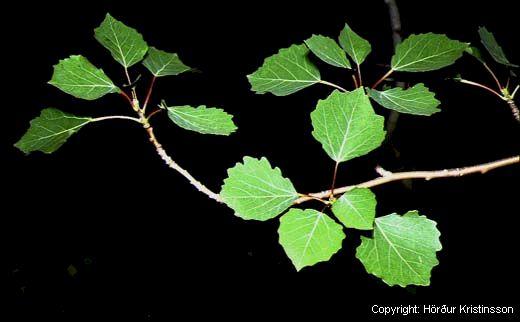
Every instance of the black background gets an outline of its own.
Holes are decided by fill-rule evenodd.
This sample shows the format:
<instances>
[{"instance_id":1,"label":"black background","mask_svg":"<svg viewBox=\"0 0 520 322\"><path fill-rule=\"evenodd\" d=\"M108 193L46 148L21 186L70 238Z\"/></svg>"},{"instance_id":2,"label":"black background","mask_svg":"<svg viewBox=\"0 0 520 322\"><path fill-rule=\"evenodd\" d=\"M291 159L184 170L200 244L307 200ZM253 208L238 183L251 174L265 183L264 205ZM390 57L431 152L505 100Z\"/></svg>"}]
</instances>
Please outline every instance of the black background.
<instances>
[{"instance_id":1,"label":"black background","mask_svg":"<svg viewBox=\"0 0 520 322\"><path fill-rule=\"evenodd\" d=\"M384 72L393 50L387 9L382 0L361 2L273 3L266 2L215 3L166 1L82 3L78 2L34 4L22 2L3 12L2 87L2 212L0 230L3 257L7 265L3 269L9 301L2 303L5 321L47 317L72 321L81 318L131 317L138 320L157 320L189 313L190 320L203 315L247 318L339 314L343 320L355 314L371 318L370 305L380 303L518 304L519 273L518 254L518 166L500 169L487 174L426 182L414 181L411 189L398 182L375 188L379 215L416 209L439 223L443 247L429 287L407 288L389 287L366 272L354 255L360 233L349 230L341 251L332 260L296 273L277 241L277 221L250 222L234 217L231 210L212 201L192 188L181 176L165 167L147 141L144 131L135 124L117 121L89 125L51 156L35 153L26 157L12 146L43 107L55 107L80 115L131 114L127 105L117 94L92 102L75 99L46 84L57 61L71 54L84 54L120 85L124 80L122 69L91 36L107 12L140 31L151 46L178 53L185 63L203 71L158 80L153 103L164 97L170 105L193 104L221 106L234 115L240 131L229 137L204 136L174 127L163 114L153 119L157 135L173 158L217 192L227 171L245 155L266 157L304 193L329 187L333 163L312 137L309 113L331 90L320 84L286 97L253 94L245 76L259 68L264 58L315 33L336 37L346 21L373 46L363 71L366 82L371 83ZM467 78L493 84L483 67L467 56L452 67L429 73L395 74L400 80L426 83L442 102L442 112L429 117L402 116L391 142L369 154L340 166L339 186L375 177L374 167L379 164L390 170L437 169L470 165L518 154L519 125L512 119L508 107L489 94L445 79L460 72ZM517 10L508 7L513 1L478 2L474 1L400 1L404 35L430 31L447 34L451 38L478 43L477 26L484 25L494 32L512 62L520 63L520 51L515 46ZM318 62L323 78L351 88L349 73ZM144 74L138 86L141 96L150 77L142 67L134 68L131 75ZM503 82L508 71L493 64ZM73 277L66 271L71 264L79 271ZM388 111L375 106L377 112L387 117Z\"/></svg>"}]
</instances>

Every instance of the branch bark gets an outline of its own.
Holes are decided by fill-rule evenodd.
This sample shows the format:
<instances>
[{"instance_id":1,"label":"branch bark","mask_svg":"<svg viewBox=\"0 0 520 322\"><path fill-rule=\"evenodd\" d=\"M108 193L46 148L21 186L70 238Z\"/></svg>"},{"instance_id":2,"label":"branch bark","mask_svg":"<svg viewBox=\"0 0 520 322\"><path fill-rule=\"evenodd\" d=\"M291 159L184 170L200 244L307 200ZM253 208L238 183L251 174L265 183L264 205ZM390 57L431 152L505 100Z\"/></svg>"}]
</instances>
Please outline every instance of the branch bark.
<instances>
[{"instance_id":1,"label":"branch bark","mask_svg":"<svg viewBox=\"0 0 520 322\"><path fill-rule=\"evenodd\" d=\"M176 171L184 177L199 191L205 194L210 198L220 203L221 199L219 195L208 188L192 176L188 171L183 168L170 157L156 138L153 128L149 122L149 117L146 117L144 107L139 109L139 102L135 94L135 91L133 91L134 98L132 99L125 93L121 91L121 94L129 103L132 108L137 114L139 118L124 117L138 122L142 124L148 135L150 141L154 147L157 153L166 164L169 167ZM150 87L145 100L145 104L148 103L155 80L154 78L151 83ZM117 118L123 118L123 117L117 116Z\"/></svg>"},{"instance_id":2,"label":"branch bark","mask_svg":"<svg viewBox=\"0 0 520 322\"><path fill-rule=\"evenodd\" d=\"M315 193L310 193L297 199L293 204L299 204L317 198L319 199L326 198L333 193L335 195L341 194L356 188L369 188L395 181L398 181L408 179L422 179L429 180L437 178L458 177L475 173L481 173L483 174L494 169L518 163L520 163L520 156L514 156L508 158L482 164L461 168L446 169L442 170L426 171L397 172L393 173L386 170L382 171L381 170L377 171L382 174L381 176L371 180L357 184L334 189L334 191L328 190Z\"/></svg>"},{"instance_id":3,"label":"branch bark","mask_svg":"<svg viewBox=\"0 0 520 322\"><path fill-rule=\"evenodd\" d=\"M513 115L513 116L517 122L520 122L520 111L513 100L514 99L507 99L507 103L509 106Z\"/></svg>"},{"instance_id":4,"label":"branch bark","mask_svg":"<svg viewBox=\"0 0 520 322\"><path fill-rule=\"evenodd\" d=\"M149 124L145 124L145 128L148 134L150 142L153 144L157 153L166 164L168 166L176 171L186 178L197 190L205 194L210 198L220 203L221 199L219 195L208 188L199 181L192 176L188 171L183 168L172 159L167 153L157 139L154 133L153 129Z\"/></svg>"},{"instance_id":5,"label":"branch bark","mask_svg":"<svg viewBox=\"0 0 520 322\"><path fill-rule=\"evenodd\" d=\"M389 14L392 32L393 45L395 49L398 44L402 41L401 30L401 22L399 10L395 0L384 0L385 4L387 5ZM397 125L399 114L397 111L392 110L388 118L386 126L387 134L387 140L391 137ZM400 87L404 87L404 82L396 82L396 86Z\"/></svg>"}]
</instances>

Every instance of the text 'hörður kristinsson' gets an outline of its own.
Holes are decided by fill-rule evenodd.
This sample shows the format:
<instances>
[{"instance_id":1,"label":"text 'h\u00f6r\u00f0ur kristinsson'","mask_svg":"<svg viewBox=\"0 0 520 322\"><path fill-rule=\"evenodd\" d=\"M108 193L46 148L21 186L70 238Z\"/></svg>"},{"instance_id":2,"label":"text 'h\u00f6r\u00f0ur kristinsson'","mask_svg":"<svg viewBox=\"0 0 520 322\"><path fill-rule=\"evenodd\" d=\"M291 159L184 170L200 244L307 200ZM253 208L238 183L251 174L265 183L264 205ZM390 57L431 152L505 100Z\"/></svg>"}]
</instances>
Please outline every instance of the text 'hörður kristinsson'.
<instances>
[{"instance_id":1,"label":"text 'h\u00f6r\u00f0ur kristinsson'","mask_svg":"<svg viewBox=\"0 0 520 322\"><path fill-rule=\"evenodd\" d=\"M371 310L373 314L392 315L400 315L405 316L411 314L514 314L514 307L510 306L497 306L475 305L436 305L426 304L424 305L401 305L397 306L387 305L372 305Z\"/></svg>"}]
</instances>

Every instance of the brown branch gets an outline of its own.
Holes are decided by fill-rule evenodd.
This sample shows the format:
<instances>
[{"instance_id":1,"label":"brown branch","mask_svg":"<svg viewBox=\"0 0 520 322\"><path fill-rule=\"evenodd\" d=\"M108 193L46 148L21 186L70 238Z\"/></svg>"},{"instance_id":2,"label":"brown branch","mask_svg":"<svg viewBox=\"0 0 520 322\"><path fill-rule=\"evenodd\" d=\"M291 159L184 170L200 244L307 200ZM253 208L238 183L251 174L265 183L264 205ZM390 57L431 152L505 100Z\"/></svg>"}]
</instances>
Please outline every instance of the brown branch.
<instances>
[{"instance_id":1,"label":"brown branch","mask_svg":"<svg viewBox=\"0 0 520 322\"><path fill-rule=\"evenodd\" d=\"M481 173L483 174L494 169L518 163L520 163L520 156L515 156L483 164L460 168L429 171L391 172L378 170L378 172L384 175L371 180L357 184L334 189L334 195L336 195L344 193L355 188L369 188L395 181L410 179L422 179L429 180L437 178L454 177L458 177L475 173ZM317 198L319 199L328 197L332 192L330 189L315 193L309 193L308 196L303 196L297 199L293 204L299 204Z\"/></svg>"},{"instance_id":2,"label":"brown branch","mask_svg":"<svg viewBox=\"0 0 520 322\"><path fill-rule=\"evenodd\" d=\"M486 63L482 63L485 68L490 74L494 80L497 85L498 89L498 90L502 90L503 87L498 79L495 74Z\"/></svg>"},{"instance_id":3,"label":"brown branch","mask_svg":"<svg viewBox=\"0 0 520 322\"><path fill-rule=\"evenodd\" d=\"M401 23L400 14L395 0L384 0L385 4L387 5L389 14L392 32L392 36L394 47L398 45L402 40L401 33Z\"/></svg>"},{"instance_id":4,"label":"brown branch","mask_svg":"<svg viewBox=\"0 0 520 322\"><path fill-rule=\"evenodd\" d=\"M361 72L360 68L360 64L357 64L357 72L359 83L359 87L363 87L362 75Z\"/></svg>"},{"instance_id":5,"label":"brown branch","mask_svg":"<svg viewBox=\"0 0 520 322\"><path fill-rule=\"evenodd\" d=\"M153 144L157 153L166 164L168 166L176 171L186 178L197 190L205 194L210 198L218 202L222 202L220 196L216 193L212 191L205 186L199 181L192 176L188 171L184 169L171 158L167 153L162 146L158 141L154 133L153 128L149 124L145 124L145 128L147 132L149 137L149 141Z\"/></svg>"},{"instance_id":6,"label":"brown branch","mask_svg":"<svg viewBox=\"0 0 520 322\"><path fill-rule=\"evenodd\" d=\"M520 122L520 112L518 108L513 100L514 99L507 99L506 103L507 102L511 110L514 117L517 122Z\"/></svg>"},{"instance_id":7,"label":"brown branch","mask_svg":"<svg viewBox=\"0 0 520 322\"><path fill-rule=\"evenodd\" d=\"M335 188L337 175L339 164L339 162L336 162L334 168L333 177L331 186L330 193L329 197L333 197L334 196L334 192Z\"/></svg>"},{"instance_id":8,"label":"brown branch","mask_svg":"<svg viewBox=\"0 0 520 322\"><path fill-rule=\"evenodd\" d=\"M355 88L359 88L358 82L355 75L353 74L351 75L353 80L353 84Z\"/></svg>"},{"instance_id":9,"label":"brown branch","mask_svg":"<svg viewBox=\"0 0 520 322\"><path fill-rule=\"evenodd\" d=\"M120 94L121 96L126 99L128 103L132 106L133 106L133 102L131 98L122 90L121 89Z\"/></svg>"},{"instance_id":10,"label":"brown branch","mask_svg":"<svg viewBox=\"0 0 520 322\"><path fill-rule=\"evenodd\" d=\"M386 73L379 79L373 84L371 88L374 89L382 82L391 75L394 71L395 70L391 69Z\"/></svg>"},{"instance_id":11,"label":"brown branch","mask_svg":"<svg viewBox=\"0 0 520 322\"><path fill-rule=\"evenodd\" d=\"M164 110L161 108L159 108L149 114L147 117L147 120L150 120L152 116L153 116L158 113L162 112Z\"/></svg>"},{"instance_id":12,"label":"brown branch","mask_svg":"<svg viewBox=\"0 0 520 322\"><path fill-rule=\"evenodd\" d=\"M134 99L132 100L125 92L121 91L121 95L128 101L132 109L136 112L139 117L136 121L142 124L149 137L149 140L155 148L156 152L166 164L168 166L176 171L183 176L199 191L205 194L210 198L218 202L222 202L219 195L209 189L196 179L186 170L174 161L167 153L157 139L153 130L148 120L155 112L147 117L142 109L139 108L139 103L135 95L135 91L133 91ZM147 101L151 93L151 89L156 78L153 79L147 97Z\"/></svg>"},{"instance_id":13,"label":"brown branch","mask_svg":"<svg viewBox=\"0 0 520 322\"><path fill-rule=\"evenodd\" d=\"M388 8L389 15L392 32L393 45L394 49L402 41L401 30L401 22L399 10L395 0L384 0ZM399 117L399 112L392 110L389 115L386 125L387 135L387 140L392 136L397 124ZM404 82L397 82L394 84L398 87L404 87Z\"/></svg>"},{"instance_id":14,"label":"brown branch","mask_svg":"<svg viewBox=\"0 0 520 322\"><path fill-rule=\"evenodd\" d=\"M146 108L150 99L153 89L156 80L156 76L154 75L151 80L146 97L142 108L143 114L146 110Z\"/></svg>"}]
</instances>

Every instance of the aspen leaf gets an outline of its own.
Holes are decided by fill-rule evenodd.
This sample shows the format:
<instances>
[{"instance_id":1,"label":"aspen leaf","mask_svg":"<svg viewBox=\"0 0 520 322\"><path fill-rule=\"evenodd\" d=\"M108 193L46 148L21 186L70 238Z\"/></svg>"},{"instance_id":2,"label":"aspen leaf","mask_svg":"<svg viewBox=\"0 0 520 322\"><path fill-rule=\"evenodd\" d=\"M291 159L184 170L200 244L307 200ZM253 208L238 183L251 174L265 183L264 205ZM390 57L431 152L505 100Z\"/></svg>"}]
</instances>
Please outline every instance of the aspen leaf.
<instances>
[{"instance_id":1,"label":"aspen leaf","mask_svg":"<svg viewBox=\"0 0 520 322\"><path fill-rule=\"evenodd\" d=\"M468 54L472 56L481 62L484 63L484 60L481 52L477 47L471 46L464 51Z\"/></svg>"},{"instance_id":2,"label":"aspen leaf","mask_svg":"<svg viewBox=\"0 0 520 322\"><path fill-rule=\"evenodd\" d=\"M182 128L204 134L225 135L229 135L237 129L232 120L233 116L218 108L208 108L202 105L198 107L182 106L167 107L169 119Z\"/></svg>"},{"instance_id":3,"label":"aspen leaf","mask_svg":"<svg viewBox=\"0 0 520 322\"><path fill-rule=\"evenodd\" d=\"M310 50L318 57L323 61L333 66L351 69L350 63L345 53L337 43L331 38L319 35L314 35L305 41L305 43Z\"/></svg>"},{"instance_id":4,"label":"aspen leaf","mask_svg":"<svg viewBox=\"0 0 520 322\"><path fill-rule=\"evenodd\" d=\"M334 161L341 162L349 160L366 154L380 146L385 137L384 122L384 118L376 114L373 109L367 96L361 87L351 92L346 93L335 91L327 98L319 101L316 108L311 114L312 125L314 129L312 133L315 139L319 141L326 152Z\"/></svg>"},{"instance_id":5,"label":"aspen leaf","mask_svg":"<svg viewBox=\"0 0 520 322\"><path fill-rule=\"evenodd\" d=\"M276 54L265 59L264 64L255 72L247 76L253 90L259 94L263 94L269 92L278 96L285 96L291 94L321 81L319 71L310 61L308 57L309 49L303 44L301 45L293 45L288 48L282 49Z\"/></svg>"},{"instance_id":6,"label":"aspen leaf","mask_svg":"<svg viewBox=\"0 0 520 322\"><path fill-rule=\"evenodd\" d=\"M341 46L349 55L356 64L359 65L363 62L371 51L371 47L370 43L366 40L362 38L353 31L347 23L345 25L339 36L339 41Z\"/></svg>"},{"instance_id":7,"label":"aspen leaf","mask_svg":"<svg viewBox=\"0 0 520 322\"><path fill-rule=\"evenodd\" d=\"M84 117L79 117L66 113L54 108L48 108L43 110L39 116L30 122L30 127L22 137L14 146L27 154L34 151L41 151L45 153L51 153L55 151L65 143L68 138L78 131L85 125L92 121L92 118Z\"/></svg>"},{"instance_id":8,"label":"aspen leaf","mask_svg":"<svg viewBox=\"0 0 520 322\"><path fill-rule=\"evenodd\" d=\"M410 36L397 45L395 53L392 58L391 63L391 68L396 71L417 72L429 71L442 68L452 64L459 58L469 46L469 44L453 40L442 34L427 33L423 34L415 34Z\"/></svg>"},{"instance_id":9,"label":"aspen leaf","mask_svg":"<svg viewBox=\"0 0 520 322\"><path fill-rule=\"evenodd\" d=\"M148 47L141 34L134 29L129 27L117 20L107 13L105 18L101 25L94 30L94 34L97 41L103 45L107 49L108 49L114 59L126 68L127 68L137 63L143 59L148 49Z\"/></svg>"},{"instance_id":10,"label":"aspen leaf","mask_svg":"<svg viewBox=\"0 0 520 322\"><path fill-rule=\"evenodd\" d=\"M382 106L386 108L394 110L403 113L428 116L440 111L437 107L441 103L435 98L435 94L421 83L419 83L412 87L407 89L397 87L381 91L370 89L367 90L370 97Z\"/></svg>"},{"instance_id":11,"label":"aspen leaf","mask_svg":"<svg viewBox=\"0 0 520 322\"><path fill-rule=\"evenodd\" d=\"M257 159L245 156L242 164L237 162L236 166L228 170L228 178L224 182L220 195L225 204L234 210L236 215L244 219L251 219L263 221L273 218L285 211L299 197L290 180L283 177L279 168L272 168L270 162L265 158Z\"/></svg>"},{"instance_id":12,"label":"aspen leaf","mask_svg":"<svg viewBox=\"0 0 520 322\"><path fill-rule=\"evenodd\" d=\"M436 222L432 221L421 215L416 211L411 211L403 215L393 214L376 218L375 225L372 238L361 237L361 243L356 252L356 256L363 264L367 272L380 278L389 286L398 285L404 287L408 285L429 285L432 268L439 264L435 254L442 249L439 239L440 233L436 227Z\"/></svg>"},{"instance_id":13,"label":"aspen leaf","mask_svg":"<svg viewBox=\"0 0 520 322\"><path fill-rule=\"evenodd\" d=\"M497 42L493 34L484 27L480 27L478 30L479 35L482 43L486 49L495 61L501 64L511 67L519 67L517 65L510 63L501 47Z\"/></svg>"},{"instance_id":14,"label":"aspen leaf","mask_svg":"<svg viewBox=\"0 0 520 322\"><path fill-rule=\"evenodd\" d=\"M156 77L169 76L174 76L187 71L191 70L191 68L185 65L180 59L177 54L165 52L166 51L159 50L153 47L150 47L147 55L142 64Z\"/></svg>"},{"instance_id":15,"label":"aspen leaf","mask_svg":"<svg viewBox=\"0 0 520 322\"><path fill-rule=\"evenodd\" d=\"M121 91L106 75L102 70L97 68L84 57L79 55L73 55L68 58L60 60L58 64L54 66L54 72L52 78L48 83L75 97L87 100L93 100L101 97L109 93L117 93Z\"/></svg>"},{"instance_id":16,"label":"aspen leaf","mask_svg":"<svg viewBox=\"0 0 520 322\"><path fill-rule=\"evenodd\" d=\"M302 209L291 209L280 218L280 226L278 230L279 237L279 241L283 248L295 267L298 271L307 266L311 266L319 262L328 261L335 253L341 249L343 240L345 236L340 225L323 213L312 209L300 210Z\"/></svg>"},{"instance_id":17,"label":"aspen leaf","mask_svg":"<svg viewBox=\"0 0 520 322\"><path fill-rule=\"evenodd\" d=\"M370 189L364 188L356 188L345 193L337 200L333 203L332 210L337 219L348 228L353 228L363 230L371 230L373 227L373 223L375 215L377 202L375 196Z\"/></svg>"}]
</instances>

